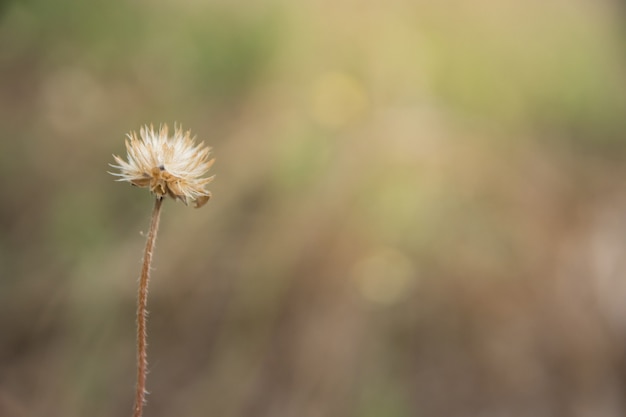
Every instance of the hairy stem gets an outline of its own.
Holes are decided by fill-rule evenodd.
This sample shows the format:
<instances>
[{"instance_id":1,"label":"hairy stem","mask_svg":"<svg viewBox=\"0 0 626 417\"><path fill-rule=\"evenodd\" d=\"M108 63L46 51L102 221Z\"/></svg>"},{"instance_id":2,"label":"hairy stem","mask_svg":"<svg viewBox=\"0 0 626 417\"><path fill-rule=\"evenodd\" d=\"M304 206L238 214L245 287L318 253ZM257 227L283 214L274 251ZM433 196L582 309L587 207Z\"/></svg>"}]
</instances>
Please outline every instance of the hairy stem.
<instances>
[{"instance_id":1,"label":"hairy stem","mask_svg":"<svg viewBox=\"0 0 626 417\"><path fill-rule=\"evenodd\" d=\"M148 286L152 259L159 223L161 208L163 200L162 197L157 197L155 203L152 214L143 260L138 294L137 317L137 378L135 400L133 417L141 417L143 412L143 407L145 403L146 388L147 360L146 342L147 336L146 324L147 312L147 304Z\"/></svg>"}]
</instances>

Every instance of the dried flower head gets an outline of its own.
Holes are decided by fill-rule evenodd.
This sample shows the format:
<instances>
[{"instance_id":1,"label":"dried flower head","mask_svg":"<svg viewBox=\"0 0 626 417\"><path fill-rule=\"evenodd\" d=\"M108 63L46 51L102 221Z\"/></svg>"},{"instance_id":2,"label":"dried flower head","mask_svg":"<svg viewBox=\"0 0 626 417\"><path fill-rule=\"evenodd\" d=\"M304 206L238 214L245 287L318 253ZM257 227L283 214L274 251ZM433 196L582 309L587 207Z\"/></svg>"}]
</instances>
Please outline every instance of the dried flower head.
<instances>
[{"instance_id":1,"label":"dried flower head","mask_svg":"<svg viewBox=\"0 0 626 417\"><path fill-rule=\"evenodd\" d=\"M128 162L116 155L113 156L117 165L110 164L111 167L119 169L120 173L109 173L119 177L118 181L127 181L138 187L148 187L152 193L161 198L167 195L186 204L191 200L196 207L201 207L210 199L211 193L204 188L213 180L214 176L202 178L215 161L209 158L211 148L204 145L204 143L196 144L189 131L183 132L180 126L176 127L172 137L168 137L168 126L163 124L157 132L152 126L145 126L140 129L140 138L134 132L128 133L126 143Z\"/></svg>"}]
</instances>

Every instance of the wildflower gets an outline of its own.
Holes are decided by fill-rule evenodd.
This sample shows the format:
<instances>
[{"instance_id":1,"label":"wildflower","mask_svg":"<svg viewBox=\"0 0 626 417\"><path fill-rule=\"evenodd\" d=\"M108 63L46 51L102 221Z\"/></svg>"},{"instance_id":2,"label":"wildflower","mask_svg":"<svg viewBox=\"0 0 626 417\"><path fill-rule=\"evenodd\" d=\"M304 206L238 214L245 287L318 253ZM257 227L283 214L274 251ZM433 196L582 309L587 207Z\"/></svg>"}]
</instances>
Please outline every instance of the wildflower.
<instances>
[{"instance_id":1,"label":"wildflower","mask_svg":"<svg viewBox=\"0 0 626 417\"><path fill-rule=\"evenodd\" d=\"M152 213L143 259L138 291L137 314L137 379L133 412L133 417L142 417L146 394L147 358L147 304L148 286L153 255L158 229L163 197L169 196L186 204L191 200L197 208L203 206L210 199L211 194L205 187L214 177L203 177L215 160L209 159L210 148L201 143L197 145L188 131L183 133L180 127L174 129L174 136L168 137L168 127L164 125L157 131L146 126L140 129L140 139L134 131L127 135L126 145L127 153L127 162L118 156L113 155L117 165L109 164L112 168L117 168L120 172L110 174L119 177L117 181L127 181L138 187L147 187L156 196Z\"/></svg>"},{"instance_id":2,"label":"wildflower","mask_svg":"<svg viewBox=\"0 0 626 417\"><path fill-rule=\"evenodd\" d=\"M213 164L214 159L209 159L211 148L204 145L204 143L196 144L189 131L183 132L181 126L175 127L173 137L168 137L168 126L163 124L157 132L152 126L145 126L141 128L139 138L135 132L127 134L126 146L127 152L127 162L117 155L113 155L117 165L110 164L111 167L119 169L119 173L109 172L113 175L119 177L118 181L127 181L137 187L148 187L151 192L161 199L167 195L174 199L178 199L187 205L190 200L196 208L203 206L210 199L211 193L205 188L215 177L203 177Z\"/></svg>"}]
</instances>

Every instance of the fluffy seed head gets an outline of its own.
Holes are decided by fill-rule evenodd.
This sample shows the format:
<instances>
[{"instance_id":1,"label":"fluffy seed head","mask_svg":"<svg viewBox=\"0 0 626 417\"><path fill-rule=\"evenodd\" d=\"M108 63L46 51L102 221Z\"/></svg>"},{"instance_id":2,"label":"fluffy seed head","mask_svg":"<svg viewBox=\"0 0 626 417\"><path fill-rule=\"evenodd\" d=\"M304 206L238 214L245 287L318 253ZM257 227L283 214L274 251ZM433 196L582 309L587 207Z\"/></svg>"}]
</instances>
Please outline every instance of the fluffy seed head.
<instances>
[{"instance_id":1,"label":"fluffy seed head","mask_svg":"<svg viewBox=\"0 0 626 417\"><path fill-rule=\"evenodd\" d=\"M118 181L127 181L138 187L146 187L159 198L169 196L186 204L190 201L194 203L195 207L201 207L210 199L211 193L205 188L215 177L203 177L215 160L209 158L211 148L204 145L204 143L196 144L189 131L183 132L181 126L175 127L173 136L169 137L167 125L162 125L157 132L152 125L142 127L138 137L134 131L128 134L126 142L127 156L127 162L117 155L113 156L117 164L108 164L114 168L119 169L119 172L108 172L118 177Z\"/></svg>"}]
</instances>

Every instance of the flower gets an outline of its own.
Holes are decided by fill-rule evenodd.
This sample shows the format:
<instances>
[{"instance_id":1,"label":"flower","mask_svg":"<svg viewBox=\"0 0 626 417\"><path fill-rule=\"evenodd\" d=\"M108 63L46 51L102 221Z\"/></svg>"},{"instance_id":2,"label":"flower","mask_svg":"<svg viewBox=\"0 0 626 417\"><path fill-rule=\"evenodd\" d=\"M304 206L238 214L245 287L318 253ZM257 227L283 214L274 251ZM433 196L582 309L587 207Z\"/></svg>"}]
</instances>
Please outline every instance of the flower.
<instances>
[{"instance_id":1,"label":"flower","mask_svg":"<svg viewBox=\"0 0 626 417\"><path fill-rule=\"evenodd\" d=\"M127 134L126 146L127 152L127 162L117 155L113 155L117 165L109 164L111 167L119 169L120 173L108 172L120 178L116 181L127 181L137 187L148 187L159 199L167 195L186 204L191 200L196 207L201 207L210 199L211 193L204 188L213 180L214 176L202 178L213 164L214 159L209 159L211 148L206 146L202 143L196 145L195 139L190 136L190 131L183 132L181 126L175 127L173 137L168 137L168 125L162 125L157 132L151 125L140 128L140 138L133 132Z\"/></svg>"}]
</instances>

